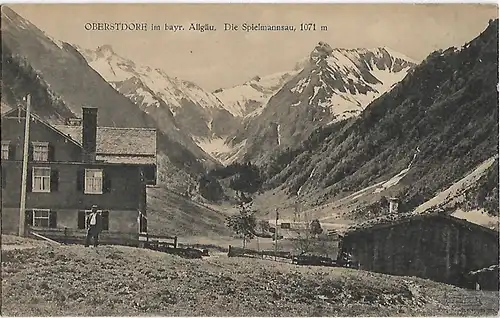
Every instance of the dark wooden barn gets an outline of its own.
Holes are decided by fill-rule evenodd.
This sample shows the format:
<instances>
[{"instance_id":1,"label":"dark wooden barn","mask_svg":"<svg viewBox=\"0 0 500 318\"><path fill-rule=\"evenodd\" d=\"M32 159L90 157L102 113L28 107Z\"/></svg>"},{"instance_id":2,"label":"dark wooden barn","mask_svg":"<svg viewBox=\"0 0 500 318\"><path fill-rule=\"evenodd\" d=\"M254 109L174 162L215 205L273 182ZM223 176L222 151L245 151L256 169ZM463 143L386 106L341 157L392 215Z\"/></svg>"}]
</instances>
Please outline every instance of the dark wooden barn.
<instances>
[{"instance_id":1,"label":"dark wooden barn","mask_svg":"<svg viewBox=\"0 0 500 318\"><path fill-rule=\"evenodd\" d=\"M354 260L360 262L360 269L395 275L414 276L430 279L463 287L475 288L477 282L471 281L469 272L499 264L499 235L497 231L450 216L438 213L416 215L402 216L392 219L381 220L377 223L359 227L347 232L341 242L340 253L351 253ZM498 280L492 287L492 283L483 287L488 289L498 289Z\"/></svg>"}]
</instances>

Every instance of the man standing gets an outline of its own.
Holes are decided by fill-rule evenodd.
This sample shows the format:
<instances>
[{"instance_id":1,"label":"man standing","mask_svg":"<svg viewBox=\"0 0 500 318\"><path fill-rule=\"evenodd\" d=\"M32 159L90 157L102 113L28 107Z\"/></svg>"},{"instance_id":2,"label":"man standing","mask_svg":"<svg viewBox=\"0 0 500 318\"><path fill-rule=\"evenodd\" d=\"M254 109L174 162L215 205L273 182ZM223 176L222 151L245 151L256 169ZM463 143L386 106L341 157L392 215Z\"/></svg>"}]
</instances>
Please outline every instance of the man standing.
<instances>
[{"instance_id":1,"label":"man standing","mask_svg":"<svg viewBox=\"0 0 500 318\"><path fill-rule=\"evenodd\" d=\"M87 223L87 228L88 230L85 245L87 248L90 244L91 239L95 240L94 241L94 247L98 247L98 236L100 232L101 228L101 217L100 212L97 211L97 205L93 205L92 208L91 213L88 217L86 221Z\"/></svg>"}]
</instances>

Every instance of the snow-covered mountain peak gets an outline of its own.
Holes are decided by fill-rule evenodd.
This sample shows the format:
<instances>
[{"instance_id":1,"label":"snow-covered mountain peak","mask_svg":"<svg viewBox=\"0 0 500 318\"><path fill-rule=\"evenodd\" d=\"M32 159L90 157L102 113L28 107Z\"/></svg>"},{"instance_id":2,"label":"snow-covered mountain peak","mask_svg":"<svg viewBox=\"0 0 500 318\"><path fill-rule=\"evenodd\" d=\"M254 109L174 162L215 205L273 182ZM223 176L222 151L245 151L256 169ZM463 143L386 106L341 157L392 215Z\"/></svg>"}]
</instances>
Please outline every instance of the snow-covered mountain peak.
<instances>
[{"instance_id":1,"label":"snow-covered mountain peak","mask_svg":"<svg viewBox=\"0 0 500 318\"><path fill-rule=\"evenodd\" d=\"M264 76L255 76L244 83L230 88L219 89L214 92L218 99L223 102L227 110L231 112L234 116L241 117L252 117L261 112L263 108L271 97L288 81L300 72L300 68L296 67L292 71L284 72L279 72Z\"/></svg>"},{"instance_id":2,"label":"snow-covered mountain peak","mask_svg":"<svg viewBox=\"0 0 500 318\"><path fill-rule=\"evenodd\" d=\"M419 62L399 52L397 52L388 47L385 46L378 49L384 50L389 54L395 58L399 58L400 59L411 63L416 64Z\"/></svg>"},{"instance_id":3,"label":"snow-covered mountain peak","mask_svg":"<svg viewBox=\"0 0 500 318\"><path fill-rule=\"evenodd\" d=\"M310 59L312 63L318 63L321 59L325 59L333 53L333 49L332 48L328 43L322 41L318 43L318 44L311 53L310 55Z\"/></svg>"},{"instance_id":4,"label":"snow-covered mountain peak","mask_svg":"<svg viewBox=\"0 0 500 318\"><path fill-rule=\"evenodd\" d=\"M144 65L139 65L117 54L110 45L104 45L99 47L94 51L78 47L79 50L93 68L111 84L126 81L135 77L140 79L144 85L150 88L152 92L167 103L170 107L177 108L182 107L182 100L189 100L195 104L203 108L212 108L224 110L224 106L215 96L210 93L205 91L194 83L169 76L164 70Z\"/></svg>"},{"instance_id":5,"label":"snow-covered mountain peak","mask_svg":"<svg viewBox=\"0 0 500 318\"><path fill-rule=\"evenodd\" d=\"M415 64L411 59L406 59L403 55L386 48L364 49L356 49L334 48L326 42L319 42L310 53L308 57L299 63L304 66L292 71L287 79L279 83L281 87L265 100L262 106L247 114L248 123L243 131L238 133L232 144L245 142L244 156L246 161L259 157L275 147L294 146L301 142L315 129L346 118L359 115L371 102L389 90L406 76L408 72ZM265 80L259 77L238 87L240 94L248 94L236 101L247 101L249 94L243 88L262 86ZM225 101L229 99L222 90L220 98ZM280 129L272 128L274 122ZM279 75L273 75L269 78L279 78Z\"/></svg>"},{"instance_id":6,"label":"snow-covered mountain peak","mask_svg":"<svg viewBox=\"0 0 500 318\"><path fill-rule=\"evenodd\" d=\"M111 45L106 44L106 45L99 46L96 50L96 54L100 57L108 58L112 56L112 55L116 55Z\"/></svg>"},{"instance_id":7,"label":"snow-covered mountain peak","mask_svg":"<svg viewBox=\"0 0 500 318\"><path fill-rule=\"evenodd\" d=\"M240 120L235 118L220 100L213 94L204 90L193 82L170 76L162 69L136 63L117 54L110 45L103 45L94 50L85 49L77 47L78 51L84 56L88 64L104 78L112 87L135 103L140 109L155 119L160 127L167 131L183 144L197 154L201 151L200 147L207 152L211 152L210 144L215 139L224 138L239 125Z\"/></svg>"},{"instance_id":8,"label":"snow-covered mountain peak","mask_svg":"<svg viewBox=\"0 0 500 318\"><path fill-rule=\"evenodd\" d=\"M387 47L379 47L370 49L362 48L349 49L343 48L332 48L327 42L319 42L310 54L309 63L313 67L331 68L338 71L343 70L350 73L353 69L361 69L368 67L370 71L377 70L386 70L390 72L398 72L411 67L417 63L414 60L406 56Z\"/></svg>"}]
</instances>

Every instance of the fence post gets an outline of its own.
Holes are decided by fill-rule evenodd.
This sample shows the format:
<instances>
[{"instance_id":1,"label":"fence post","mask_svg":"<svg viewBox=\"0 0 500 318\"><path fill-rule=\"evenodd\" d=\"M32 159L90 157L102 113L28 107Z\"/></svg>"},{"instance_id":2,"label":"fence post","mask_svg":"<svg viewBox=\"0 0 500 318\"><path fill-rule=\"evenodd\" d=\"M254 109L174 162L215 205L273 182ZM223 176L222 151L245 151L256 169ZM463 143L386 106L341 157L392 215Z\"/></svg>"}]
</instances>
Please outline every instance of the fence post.
<instances>
[{"instance_id":1,"label":"fence post","mask_svg":"<svg viewBox=\"0 0 500 318\"><path fill-rule=\"evenodd\" d=\"M67 235L68 237L67 232L67 227L65 227L64 230L64 244L68 245L67 244Z\"/></svg>"},{"instance_id":2,"label":"fence post","mask_svg":"<svg viewBox=\"0 0 500 318\"><path fill-rule=\"evenodd\" d=\"M228 257L231 257L232 256L232 252L231 249L232 251L232 246L230 245L229 244L228 253Z\"/></svg>"},{"instance_id":3,"label":"fence post","mask_svg":"<svg viewBox=\"0 0 500 318\"><path fill-rule=\"evenodd\" d=\"M178 239L176 235L174 238L174 248L178 249L176 248L178 248L178 244L177 239Z\"/></svg>"}]
</instances>

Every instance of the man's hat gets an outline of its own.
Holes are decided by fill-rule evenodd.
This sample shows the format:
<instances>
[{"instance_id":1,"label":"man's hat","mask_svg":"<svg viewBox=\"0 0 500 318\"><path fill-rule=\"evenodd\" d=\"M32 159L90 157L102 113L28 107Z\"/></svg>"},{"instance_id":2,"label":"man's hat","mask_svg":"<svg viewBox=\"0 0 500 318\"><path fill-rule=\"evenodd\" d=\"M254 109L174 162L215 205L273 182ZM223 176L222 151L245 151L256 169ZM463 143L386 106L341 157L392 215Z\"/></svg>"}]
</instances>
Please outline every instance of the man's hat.
<instances>
[{"instance_id":1,"label":"man's hat","mask_svg":"<svg viewBox=\"0 0 500 318\"><path fill-rule=\"evenodd\" d=\"M93 204L95 205L92 205L92 209L93 208L97 209L97 205Z\"/></svg>"}]
</instances>

